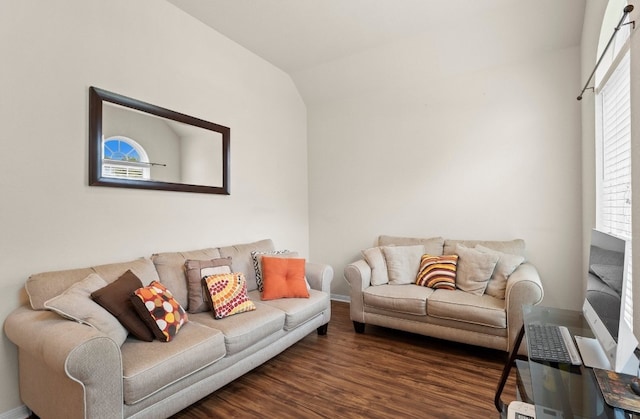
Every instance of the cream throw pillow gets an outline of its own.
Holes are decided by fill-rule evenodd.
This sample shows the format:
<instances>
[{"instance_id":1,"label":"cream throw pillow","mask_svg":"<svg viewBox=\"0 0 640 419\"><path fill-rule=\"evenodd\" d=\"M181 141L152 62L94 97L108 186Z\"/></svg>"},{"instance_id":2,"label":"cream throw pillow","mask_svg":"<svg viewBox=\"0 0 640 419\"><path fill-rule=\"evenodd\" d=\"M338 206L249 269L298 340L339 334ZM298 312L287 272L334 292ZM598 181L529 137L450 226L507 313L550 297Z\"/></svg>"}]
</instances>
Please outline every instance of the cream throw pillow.
<instances>
[{"instance_id":1,"label":"cream throw pillow","mask_svg":"<svg viewBox=\"0 0 640 419\"><path fill-rule=\"evenodd\" d=\"M499 257L497 264L491 278L488 283L485 293L497 298L504 299L505 297L506 284L509 277L525 260L524 256L510 254L491 249L481 245L476 245L475 249L483 253L495 255Z\"/></svg>"},{"instance_id":2,"label":"cream throw pillow","mask_svg":"<svg viewBox=\"0 0 640 419\"><path fill-rule=\"evenodd\" d=\"M84 279L75 283L61 294L48 300L44 303L44 307L57 313L61 316L68 319L91 326L105 334L117 343L120 347L127 338L128 332L115 317L91 298L91 293L109 285L99 274L91 273Z\"/></svg>"},{"instance_id":3,"label":"cream throw pillow","mask_svg":"<svg viewBox=\"0 0 640 419\"><path fill-rule=\"evenodd\" d=\"M389 282L389 278L387 270L387 266L384 255L382 251L382 247L374 247L372 248L366 249L361 252L365 260L371 269L371 285L374 286L386 284Z\"/></svg>"},{"instance_id":4,"label":"cream throw pillow","mask_svg":"<svg viewBox=\"0 0 640 419\"><path fill-rule=\"evenodd\" d=\"M462 290L476 295L480 295L484 294L485 290L497 264L499 257L493 254L483 253L477 250L468 248L459 244L456 247L456 254L459 255L456 279L456 287Z\"/></svg>"},{"instance_id":5,"label":"cream throw pillow","mask_svg":"<svg viewBox=\"0 0 640 419\"><path fill-rule=\"evenodd\" d=\"M387 267L389 283L394 285L405 284L411 284L415 282L420 265L421 258L424 253L424 245L414 245L412 246L388 246L382 247Z\"/></svg>"}]
</instances>

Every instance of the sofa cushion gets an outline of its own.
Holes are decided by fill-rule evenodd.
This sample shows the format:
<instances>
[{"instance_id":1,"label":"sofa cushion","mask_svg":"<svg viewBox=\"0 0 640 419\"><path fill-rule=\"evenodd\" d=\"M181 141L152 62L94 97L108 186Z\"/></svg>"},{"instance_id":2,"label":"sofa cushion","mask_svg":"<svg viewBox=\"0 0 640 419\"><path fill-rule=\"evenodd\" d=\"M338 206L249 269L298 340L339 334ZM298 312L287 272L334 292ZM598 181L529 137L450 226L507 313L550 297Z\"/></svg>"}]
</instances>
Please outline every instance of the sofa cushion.
<instances>
[{"instance_id":1,"label":"sofa cushion","mask_svg":"<svg viewBox=\"0 0 640 419\"><path fill-rule=\"evenodd\" d=\"M487 248L481 245L476 245L475 249L483 253L494 254L499 258L492 275L484 292L494 297L504 299L505 295L506 285L509 277L524 261L524 256L510 254Z\"/></svg>"},{"instance_id":2,"label":"sofa cushion","mask_svg":"<svg viewBox=\"0 0 640 419\"><path fill-rule=\"evenodd\" d=\"M624 272L624 265L612 265L594 264L590 266L590 270L599 278L619 295L622 296L622 287Z\"/></svg>"},{"instance_id":3,"label":"sofa cushion","mask_svg":"<svg viewBox=\"0 0 640 419\"><path fill-rule=\"evenodd\" d=\"M25 286L32 308L36 310L41 310L45 309L44 302L60 294L67 289L74 283L82 280L87 277L91 272L96 273L107 282L110 283L117 279L128 270L131 270L140 278L144 285L149 284L151 281L159 279L156 269L150 259L144 258L140 258L129 262L117 263L77 269L39 273L30 276Z\"/></svg>"},{"instance_id":4,"label":"sofa cushion","mask_svg":"<svg viewBox=\"0 0 640 419\"><path fill-rule=\"evenodd\" d=\"M275 250L274 244L271 239L266 239L255 242L242 244L218 248L222 257L232 257L232 272L243 272L247 281L247 287L249 291L257 289L255 270L253 264L252 252L270 252Z\"/></svg>"},{"instance_id":5,"label":"sofa cushion","mask_svg":"<svg viewBox=\"0 0 640 419\"><path fill-rule=\"evenodd\" d=\"M265 255L262 258L263 288L261 298L263 300L270 300L282 298L308 298L309 294L305 278L305 259L299 258L291 258L269 257Z\"/></svg>"},{"instance_id":6,"label":"sofa cushion","mask_svg":"<svg viewBox=\"0 0 640 419\"><path fill-rule=\"evenodd\" d=\"M421 257L420 265L416 280L416 285L424 286L435 289L442 289L455 290L455 285L458 255L449 255L435 256L426 254Z\"/></svg>"},{"instance_id":7,"label":"sofa cushion","mask_svg":"<svg viewBox=\"0 0 640 419\"><path fill-rule=\"evenodd\" d=\"M415 283L416 278L420 264L421 257L425 252L423 245L413 245L409 246L390 246L382 248L388 270L389 284L399 285L400 284L410 284Z\"/></svg>"},{"instance_id":8,"label":"sofa cushion","mask_svg":"<svg viewBox=\"0 0 640 419\"><path fill-rule=\"evenodd\" d=\"M207 301L206 294L203 290L203 277L216 274L231 273L231 258L217 258L209 260L195 260L189 259L185 261L185 270L187 279L188 295L188 306L187 311L190 313L195 313L210 310L211 306Z\"/></svg>"},{"instance_id":9,"label":"sofa cushion","mask_svg":"<svg viewBox=\"0 0 640 419\"><path fill-rule=\"evenodd\" d=\"M361 251L362 255L371 269L371 278L370 283L374 286L385 284L389 282L388 271L384 255L382 251L382 247L379 246L367 249Z\"/></svg>"},{"instance_id":10,"label":"sofa cushion","mask_svg":"<svg viewBox=\"0 0 640 419\"><path fill-rule=\"evenodd\" d=\"M225 348L224 337L221 331L192 322L188 322L181 330L179 335L171 342L167 344L159 341L145 342L129 338L121 347L123 372L124 402L130 405L138 402L179 380L184 378L214 363L225 356Z\"/></svg>"},{"instance_id":11,"label":"sofa cushion","mask_svg":"<svg viewBox=\"0 0 640 419\"><path fill-rule=\"evenodd\" d=\"M131 297L133 305L141 319L146 323L157 339L166 342L171 341L188 321L188 315L166 287L156 280L146 287L137 289Z\"/></svg>"},{"instance_id":12,"label":"sofa cushion","mask_svg":"<svg viewBox=\"0 0 640 419\"><path fill-rule=\"evenodd\" d=\"M247 297L246 281L242 273L228 273L226 274L216 274L203 277L202 281L207 290L205 294L207 298L208 304L211 308L216 319L220 319L232 315L255 310L255 304Z\"/></svg>"},{"instance_id":13,"label":"sofa cushion","mask_svg":"<svg viewBox=\"0 0 640 419\"><path fill-rule=\"evenodd\" d=\"M591 245L590 250L590 256L589 265L597 264L604 265L616 265L621 266L624 262L624 252L621 252L602 248L597 246Z\"/></svg>"},{"instance_id":14,"label":"sofa cushion","mask_svg":"<svg viewBox=\"0 0 640 419\"><path fill-rule=\"evenodd\" d=\"M263 339L282 330L285 322L285 312L255 300L255 294L249 292L249 297L253 299L257 310L243 313L240 315L226 317L218 320L213 318L212 313L208 312L194 314L190 316L190 320L219 330L223 332L227 355L232 355L241 351L253 345Z\"/></svg>"},{"instance_id":15,"label":"sofa cushion","mask_svg":"<svg viewBox=\"0 0 640 419\"><path fill-rule=\"evenodd\" d=\"M499 257L494 254L483 253L477 250L468 248L460 244L456 245L456 253L459 257L456 278L456 287L464 291L478 295L484 294L487 285L493 273Z\"/></svg>"},{"instance_id":16,"label":"sofa cushion","mask_svg":"<svg viewBox=\"0 0 640 419\"><path fill-rule=\"evenodd\" d=\"M311 289L313 290L309 290L309 298L289 298L265 301L262 301L261 304L268 305L284 312L286 316L284 326L284 330L292 330L330 308L330 294ZM251 298L260 298L259 291L253 291L249 294Z\"/></svg>"},{"instance_id":17,"label":"sofa cushion","mask_svg":"<svg viewBox=\"0 0 640 419\"><path fill-rule=\"evenodd\" d=\"M105 334L113 340L120 346L127 338L128 332L114 316L90 298L91 293L106 286L107 282L95 273L91 273L83 280L75 283L68 289L61 294L45 302L45 307L59 314L64 317L93 327Z\"/></svg>"},{"instance_id":18,"label":"sofa cushion","mask_svg":"<svg viewBox=\"0 0 640 419\"><path fill-rule=\"evenodd\" d=\"M152 255L151 259L157 270L160 282L164 284L167 288L171 290L173 295L183 308L189 309L189 297L185 263L188 260L208 260L220 258L220 251L216 248L209 248L205 249L180 252L175 252L157 253Z\"/></svg>"},{"instance_id":19,"label":"sofa cushion","mask_svg":"<svg viewBox=\"0 0 640 419\"><path fill-rule=\"evenodd\" d=\"M416 245L420 244L424 246L424 253L426 253L438 256L443 254L443 247L445 240L441 237L423 238L405 237L382 235L378 237L378 246L400 245L398 246Z\"/></svg>"},{"instance_id":20,"label":"sofa cushion","mask_svg":"<svg viewBox=\"0 0 640 419\"><path fill-rule=\"evenodd\" d=\"M469 240L454 240L448 239L444 241L444 254L454 254L456 249L456 245L459 244L463 245L469 248L473 248L478 244L491 249L510 254L519 255L526 258L525 251L525 242L521 239L516 239L508 241L491 241Z\"/></svg>"},{"instance_id":21,"label":"sofa cushion","mask_svg":"<svg viewBox=\"0 0 640 419\"><path fill-rule=\"evenodd\" d=\"M506 328L507 323L506 318L505 301L488 295L476 295L459 290L452 291L440 290L436 290L429 298L427 310L428 315L437 318L446 319L496 328Z\"/></svg>"},{"instance_id":22,"label":"sofa cushion","mask_svg":"<svg viewBox=\"0 0 640 419\"><path fill-rule=\"evenodd\" d=\"M366 306L373 307L390 311L418 315L425 315L427 312L427 299L434 293L433 289L412 284L404 285L397 285L388 284L375 287L369 287L363 292L364 304Z\"/></svg>"},{"instance_id":23,"label":"sofa cushion","mask_svg":"<svg viewBox=\"0 0 640 419\"><path fill-rule=\"evenodd\" d=\"M152 341L154 336L151 331L137 313L130 298L133 292L143 286L142 282L133 272L129 270L122 275L115 281L100 289L93 292L91 296L98 304L107 310L132 334L137 338L144 341Z\"/></svg>"}]
</instances>

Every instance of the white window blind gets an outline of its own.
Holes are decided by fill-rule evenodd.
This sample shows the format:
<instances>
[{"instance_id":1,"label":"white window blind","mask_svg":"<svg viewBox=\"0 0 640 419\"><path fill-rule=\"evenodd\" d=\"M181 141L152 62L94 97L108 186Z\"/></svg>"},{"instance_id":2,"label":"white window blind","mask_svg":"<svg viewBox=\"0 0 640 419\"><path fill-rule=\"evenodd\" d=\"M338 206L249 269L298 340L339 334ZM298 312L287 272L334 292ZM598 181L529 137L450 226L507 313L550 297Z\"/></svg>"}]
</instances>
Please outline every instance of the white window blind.
<instances>
[{"instance_id":1,"label":"white window blind","mask_svg":"<svg viewBox=\"0 0 640 419\"><path fill-rule=\"evenodd\" d=\"M603 230L626 239L630 240L632 236L631 221L631 142L630 131L631 125L630 102L630 62L629 51L627 51L599 93L601 116L601 171L602 175L598 206ZM627 300L625 318L630 326L633 326L632 295L632 281L627 281ZM632 275L630 263L628 277Z\"/></svg>"},{"instance_id":2,"label":"white window blind","mask_svg":"<svg viewBox=\"0 0 640 419\"><path fill-rule=\"evenodd\" d=\"M106 177L116 178L133 179L145 179L144 173L144 169L139 167L134 167L128 166L124 163L120 164L103 163L103 171L102 175Z\"/></svg>"}]
</instances>

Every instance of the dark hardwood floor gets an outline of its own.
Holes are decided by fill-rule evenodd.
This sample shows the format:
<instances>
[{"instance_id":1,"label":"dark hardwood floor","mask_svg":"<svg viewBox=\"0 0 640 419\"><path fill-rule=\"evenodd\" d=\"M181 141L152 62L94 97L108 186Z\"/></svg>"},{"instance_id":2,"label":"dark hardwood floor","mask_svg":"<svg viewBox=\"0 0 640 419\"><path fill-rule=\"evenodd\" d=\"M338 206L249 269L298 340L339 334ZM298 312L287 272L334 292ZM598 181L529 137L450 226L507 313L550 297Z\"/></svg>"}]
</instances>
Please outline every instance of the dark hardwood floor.
<instances>
[{"instance_id":1,"label":"dark hardwood floor","mask_svg":"<svg viewBox=\"0 0 640 419\"><path fill-rule=\"evenodd\" d=\"M507 353L455 343L368 325L364 334L356 334L349 318L349 304L333 301L332 306L332 317L326 337L311 334L276 357L172 417L173 419L234 418L262 417L267 418L500 418L492 402ZM508 402L515 399L515 373L511 373L502 399Z\"/></svg>"}]
</instances>

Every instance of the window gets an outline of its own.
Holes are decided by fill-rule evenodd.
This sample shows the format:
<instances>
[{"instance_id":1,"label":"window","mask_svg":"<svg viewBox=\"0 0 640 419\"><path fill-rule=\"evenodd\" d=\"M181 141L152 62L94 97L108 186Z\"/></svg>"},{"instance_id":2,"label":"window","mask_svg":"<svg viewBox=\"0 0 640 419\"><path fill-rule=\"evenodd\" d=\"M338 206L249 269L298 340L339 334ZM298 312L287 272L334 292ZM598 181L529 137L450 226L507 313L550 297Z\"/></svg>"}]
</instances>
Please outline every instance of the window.
<instances>
[{"instance_id":1,"label":"window","mask_svg":"<svg viewBox=\"0 0 640 419\"><path fill-rule=\"evenodd\" d=\"M599 94L601 111L602 129L600 144L601 186L599 207L602 226L607 230L612 233L625 238L631 238L631 150L630 129L631 125L630 110L630 67L629 52L627 52L610 78Z\"/></svg>"},{"instance_id":2,"label":"window","mask_svg":"<svg viewBox=\"0 0 640 419\"><path fill-rule=\"evenodd\" d=\"M632 202L631 195L631 123L630 100L630 56L628 40L630 30L626 27L616 35L609 61L609 67L605 67L597 91L597 113L599 127L596 146L596 173L598 174L596 200L597 228L629 240L632 236L631 215ZM632 281L627 281L627 298L625 318L632 328L633 323L632 300ZM601 33L601 37L610 37L610 34ZM615 4L618 11L622 9L619 4ZM630 264L628 276L632 275Z\"/></svg>"},{"instance_id":3,"label":"window","mask_svg":"<svg viewBox=\"0 0 640 419\"><path fill-rule=\"evenodd\" d=\"M106 139L103 143L102 176L106 177L117 178L145 180L150 179L149 159L144 149L135 141L126 137L118 136Z\"/></svg>"}]
</instances>

